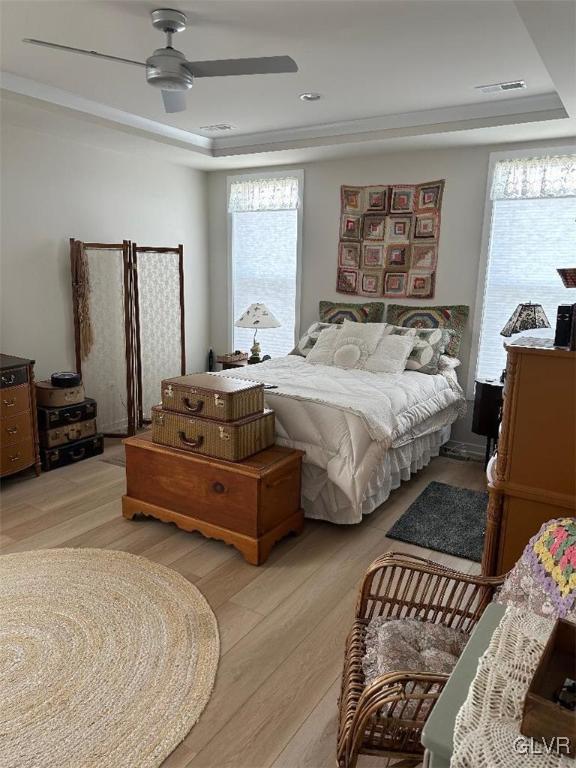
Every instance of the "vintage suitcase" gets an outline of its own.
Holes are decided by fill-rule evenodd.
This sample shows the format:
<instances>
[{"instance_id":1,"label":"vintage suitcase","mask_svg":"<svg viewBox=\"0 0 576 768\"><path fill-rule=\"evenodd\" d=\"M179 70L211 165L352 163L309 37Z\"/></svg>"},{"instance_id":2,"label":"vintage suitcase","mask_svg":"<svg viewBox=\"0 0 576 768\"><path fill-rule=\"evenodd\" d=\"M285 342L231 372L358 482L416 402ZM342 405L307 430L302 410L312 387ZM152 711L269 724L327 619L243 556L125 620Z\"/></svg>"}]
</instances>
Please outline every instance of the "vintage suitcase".
<instances>
[{"instance_id":1,"label":"vintage suitcase","mask_svg":"<svg viewBox=\"0 0 576 768\"><path fill-rule=\"evenodd\" d=\"M84 389L81 384L77 386L64 388L54 386L49 380L44 381L40 381L36 383L36 393L37 405L45 407L59 407L81 403L85 398Z\"/></svg>"},{"instance_id":2,"label":"vintage suitcase","mask_svg":"<svg viewBox=\"0 0 576 768\"><path fill-rule=\"evenodd\" d=\"M267 409L262 413L246 417L234 422L221 422L204 418L195 418L166 410L156 405L152 410L152 427L153 441L163 445L230 461L240 461L274 444L275 440L275 419L273 410Z\"/></svg>"},{"instance_id":3,"label":"vintage suitcase","mask_svg":"<svg viewBox=\"0 0 576 768\"><path fill-rule=\"evenodd\" d=\"M83 402L75 405L58 408L50 408L38 407L37 411L38 415L38 426L40 430L47 430L56 427L63 426L89 419L95 418L97 413L97 405L95 400L91 398L86 398Z\"/></svg>"},{"instance_id":4,"label":"vintage suitcase","mask_svg":"<svg viewBox=\"0 0 576 768\"><path fill-rule=\"evenodd\" d=\"M63 426L39 432L40 446L47 448L51 448L60 446L70 442L95 435L97 431L96 419L88 419L90 420L81 421Z\"/></svg>"},{"instance_id":5,"label":"vintage suitcase","mask_svg":"<svg viewBox=\"0 0 576 768\"><path fill-rule=\"evenodd\" d=\"M92 437L82 439L57 448L40 448L42 467L44 471L49 471L55 468L71 464L102 453L103 451L103 434L97 434Z\"/></svg>"},{"instance_id":6,"label":"vintage suitcase","mask_svg":"<svg viewBox=\"0 0 576 768\"><path fill-rule=\"evenodd\" d=\"M264 408L263 384L247 380L224 377L206 373L202 373L168 379L162 382L162 404L165 409L180 413L214 419L222 422L235 421L256 414L261 414Z\"/></svg>"}]
</instances>

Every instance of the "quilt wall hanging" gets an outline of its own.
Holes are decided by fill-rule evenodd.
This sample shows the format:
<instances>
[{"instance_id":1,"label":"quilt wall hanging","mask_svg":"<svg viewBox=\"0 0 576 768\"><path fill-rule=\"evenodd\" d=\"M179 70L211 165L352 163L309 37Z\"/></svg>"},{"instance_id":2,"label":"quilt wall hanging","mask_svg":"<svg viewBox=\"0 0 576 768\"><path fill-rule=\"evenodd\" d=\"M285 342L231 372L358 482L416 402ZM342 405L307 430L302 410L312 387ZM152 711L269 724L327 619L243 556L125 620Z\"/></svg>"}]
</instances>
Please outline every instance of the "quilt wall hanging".
<instances>
[{"instance_id":1,"label":"quilt wall hanging","mask_svg":"<svg viewBox=\"0 0 576 768\"><path fill-rule=\"evenodd\" d=\"M407 298L430 298L434 296L444 179L420 184L406 184L386 186L342 186L337 281L337 292L346 294L373 297Z\"/></svg>"}]
</instances>

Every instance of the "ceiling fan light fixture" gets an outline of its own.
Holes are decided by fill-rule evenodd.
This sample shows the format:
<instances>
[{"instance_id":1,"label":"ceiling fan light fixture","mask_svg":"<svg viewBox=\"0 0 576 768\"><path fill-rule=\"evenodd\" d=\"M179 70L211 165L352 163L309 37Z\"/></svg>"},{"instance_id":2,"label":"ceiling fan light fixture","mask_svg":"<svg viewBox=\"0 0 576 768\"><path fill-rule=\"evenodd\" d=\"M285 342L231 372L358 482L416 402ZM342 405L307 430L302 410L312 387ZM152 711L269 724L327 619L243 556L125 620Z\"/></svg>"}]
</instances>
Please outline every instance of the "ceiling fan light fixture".
<instances>
[{"instance_id":1,"label":"ceiling fan light fixture","mask_svg":"<svg viewBox=\"0 0 576 768\"><path fill-rule=\"evenodd\" d=\"M168 90L185 91L189 89L193 86L194 78L191 72L181 65L187 60L181 52L171 48L157 49L152 56L147 59L146 64L146 78L148 83L163 90Z\"/></svg>"},{"instance_id":2,"label":"ceiling fan light fixture","mask_svg":"<svg viewBox=\"0 0 576 768\"><path fill-rule=\"evenodd\" d=\"M306 102L312 102L317 101L321 99L321 94L314 92L305 92L299 95L299 100Z\"/></svg>"}]
</instances>

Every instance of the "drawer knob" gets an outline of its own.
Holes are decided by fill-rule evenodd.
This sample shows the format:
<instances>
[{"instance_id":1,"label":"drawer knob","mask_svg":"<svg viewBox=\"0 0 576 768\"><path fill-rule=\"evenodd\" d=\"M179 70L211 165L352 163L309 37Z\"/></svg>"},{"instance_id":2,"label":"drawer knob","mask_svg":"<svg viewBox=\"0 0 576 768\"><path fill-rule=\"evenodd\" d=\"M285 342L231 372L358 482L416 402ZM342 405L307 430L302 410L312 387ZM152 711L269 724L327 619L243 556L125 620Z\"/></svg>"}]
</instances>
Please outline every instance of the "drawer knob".
<instances>
[{"instance_id":1,"label":"drawer knob","mask_svg":"<svg viewBox=\"0 0 576 768\"><path fill-rule=\"evenodd\" d=\"M2 375L1 379L3 384L8 385L10 385L14 383L16 378L14 374L9 374L11 375Z\"/></svg>"},{"instance_id":2,"label":"drawer knob","mask_svg":"<svg viewBox=\"0 0 576 768\"><path fill-rule=\"evenodd\" d=\"M3 402L6 407L14 407L16 403L16 399L14 398L9 399L11 400L4 399Z\"/></svg>"},{"instance_id":3,"label":"drawer knob","mask_svg":"<svg viewBox=\"0 0 576 768\"><path fill-rule=\"evenodd\" d=\"M218 482L214 482L212 486L214 492L219 494L224 493L225 489L225 487L222 483Z\"/></svg>"},{"instance_id":4,"label":"drawer knob","mask_svg":"<svg viewBox=\"0 0 576 768\"><path fill-rule=\"evenodd\" d=\"M194 404L192 404L190 399L186 397L187 398L183 398L183 403L187 411L191 413L199 414L203 410L204 402L205 401L199 400Z\"/></svg>"},{"instance_id":5,"label":"drawer knob","mask_svg":"<svg viewBox=\"0 0 576 768\"><path fill-rule=\"evenodd\" d=\"M196 449L201 447L204 441L204 437L201 435L196 439L191 439L187 438L185 432L181 431L179 434L180 442L190 448Z\"/></svg>"},{"instance_id":6,"label":"drawer knob","mask_svg":"<svg viewBox=\"0 0 576 768\"><path fill-rule=\"evenodd\" d=\"M21 455L20 453L16 453L16 454L10 456L9 458L10 462L14 462L18 461L21 457Z\"/></svg>"},{"instance_id":7,"label":"drawer knob","mask_svg":"<svg viewBox=\"0 0 576 768\"><path fill-rule=\"evenodd\" d=\"M18 427L14 426L12 426L6 428L7 433L11 435L14 435L18 433Z\"/></svg>"}]
</instances>

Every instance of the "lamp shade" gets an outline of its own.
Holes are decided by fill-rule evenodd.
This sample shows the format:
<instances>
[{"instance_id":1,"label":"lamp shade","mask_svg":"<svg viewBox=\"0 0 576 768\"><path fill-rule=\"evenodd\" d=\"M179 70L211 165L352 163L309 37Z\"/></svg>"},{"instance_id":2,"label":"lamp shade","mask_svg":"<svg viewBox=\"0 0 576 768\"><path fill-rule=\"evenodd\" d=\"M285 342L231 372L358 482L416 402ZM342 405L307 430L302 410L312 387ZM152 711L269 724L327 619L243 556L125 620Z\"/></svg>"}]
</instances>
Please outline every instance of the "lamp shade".
<instances>
[{"instance_id":1,"label":"lamp shade","mask_svg":"<svg viewBox=\"0 0 576 768\"><path fill-rule=\"evenodd\" d=\"M541 328L550 328L550 324L541 304L524 303L526 304L519 304L514 312L500 333L505 337L509 337L515 334L523 331Z\"/></svg>"},{"instance_id":2,"label":"lamp shade","mask_svg":"<svg viewBox=\"0 0 576 768\"><path fill-rule=\"evenodd\" d=\"M248 328L275 328L282 325L264 303L253 303L249 307L235 323L235 327Z\"/></svg>"}]
</instances>

